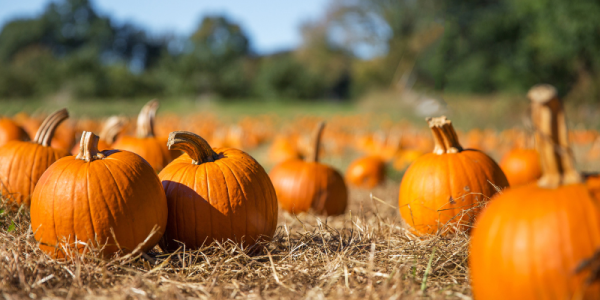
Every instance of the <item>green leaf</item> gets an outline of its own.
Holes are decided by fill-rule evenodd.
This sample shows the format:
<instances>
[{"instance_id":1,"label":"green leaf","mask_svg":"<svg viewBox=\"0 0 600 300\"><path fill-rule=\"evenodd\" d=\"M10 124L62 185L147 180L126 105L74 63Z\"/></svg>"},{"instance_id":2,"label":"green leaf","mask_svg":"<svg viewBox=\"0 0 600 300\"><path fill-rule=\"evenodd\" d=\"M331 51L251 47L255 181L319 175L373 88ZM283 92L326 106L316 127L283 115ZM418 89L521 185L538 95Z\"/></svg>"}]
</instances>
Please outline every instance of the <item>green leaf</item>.
<instances>
[{"instance_id":1,"label":"green leaf","mask_svg":"<svg viewBox=\"0 0 600 300\"><path fill-rule=\"evenodd\" d=\"M15 221L11 221L11 223L8 228L7 231L7 232L11 232L15 230L16 226L14 222Z\"/></svg>"}]
</instances>

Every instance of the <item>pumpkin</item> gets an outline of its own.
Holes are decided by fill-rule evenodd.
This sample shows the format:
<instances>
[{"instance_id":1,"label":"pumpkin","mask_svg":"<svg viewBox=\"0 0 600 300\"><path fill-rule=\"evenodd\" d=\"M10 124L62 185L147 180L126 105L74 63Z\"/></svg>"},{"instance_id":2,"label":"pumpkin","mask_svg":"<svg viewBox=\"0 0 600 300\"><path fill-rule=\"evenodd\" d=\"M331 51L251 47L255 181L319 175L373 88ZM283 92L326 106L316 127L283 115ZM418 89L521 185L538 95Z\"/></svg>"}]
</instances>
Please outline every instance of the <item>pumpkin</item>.
<instances>
[{"instance_id":1,"label":"pumpkin","mask_svg":"<svg viewBox=\"0 0 600 300\"><path fill-rule=\"evenodd\" d=\"M2 194L4 198L14 205L18 206L22 204L29 206L31 195L38 180L46 169L56 161L65 156L69 155L69 152L51 147L50 144L57 126L70 116L65 108L52 114L46 118L40 127L33 141L11 141L0 148L0 178Z\"/></svg>"},{"instance_id":2,"label":"pumpkin","mask_svg":"<svg viewBox=\"0 0 600 300\"><path fill-rule=\"evenodd\" d=\"M167 145L169 149L185 151L185 153L166 166L159 174L167 197L169 215L165 234L160 247L166 250L174 250L180 247L182 242L189 249L198 249L205 243L210 243L215 240L220 242L230 240L247 245L252 245L262 238L271 240L276 228L278 212L275 190L266 172L259 163L243 151L231 148L213 148L201 137L191 132L178 131L170 133Z\"/></svg>"},{"instance_id":3,"label":"pumpkin","mask_svg":"<svg viewBox=\"0 0 600 300\"><path fill-rule=\"evenodd\" d=\"M154 131L154 120L159 104L157 100L151 100L143 107L138 117L137 122L136 136L123 136L116 141L113 145L114 149L128 150L137 154L143 158L157 171L159 171L171 161L171 155L169 152L163 139L156 137Z\"/></svg>"},{"instance_id":4,"label":"pumpkin","mask_svg":"<svg viewBox=\"0 0 600 300\"><path fill-rule=\"evenodd\" d=\"M548 85L533 86L528 95L532 103L532 117L536 132L536 146L541 157L542 175L537 182L507 190L493 199L476 222L470 245L470 256L471 278L474 296L479 299L600 299L600 282L591 283L585 282L590 275L590 270L575 271L582 262L591 257L600 249L600 201L574 167L574 159L567 140L567 129L563 107L553 87Z\"/></svg>"},{"instance_id":5,"label":"pumpkin","mask_svg":"<svg viewBox=\"0 0 600 300\"><path fill-rule=\"evenodd\" d=\"M346 180L350 185L361 188L370 189L382 183L385 178L385 163L381 157L375 155L371 156L367 156L359 158L352 162L348 168L345 175Z\"/></svg>"},{"instance_id":6,"label":"pumpkin","mask_svg":"<svg viewBox=\"0 0 600 300\"><path fill-rule=\"evenodd\" d=\"M538 152L534 149L529 149L515 148L504 155L499 165L508 179L510 185L513 187L532 182L541 177L541 167Z\"/></svg>"},{"instance_id":7,"label":"pumpkin","mask_svg":"<svg viewBox=\"0 0 600 300\"><path fill-rule=\"evenodd\" d=\"M29 140L29 136L25 130L21 127L14 121L8 118L0 118L0 147L4 145L10 141L25 141Z\"/></svg>"},{"instance_id":8,"label":"pumpkin","mask_svg":"<svg viewBox=\"0 0 600 300\"><path fill-rule=\"evenodd\" d=\"M348 200L348 194L346 185L342 176L339 172L330 166L319 162L320 139L325 125L325 123L320 123L315 135L313 153L311 159L307 161L296 159L287 160L274 167L271 172L270 176L276 191L278 200L281 208L291 213L298 214L296 213L307 212L312 209L316 214L331 215L338 215L343 214L346 208Z\"/></svg>"},{"instance_id":9,"label":"pumpkin","mask_svg":"<svg viewBox=\"0 0 600 300\"><path fill-rule=\"evenodd\" d=\"M167 219L167 204L163 188L153 168L139 156L128 151L110 150L99 152L97 146L99 138L91 132L84 132L81 140L80 153L75 157L71 156L62 158L49 167L40 179L33 193L31 205L31 225L41 250L54 257L60 258L70 256L69 249L76 250L82 253L88 250L83 242L99 248L103 256L107 257L121 250L125 252L141 251L146 252L157 244L165 230Z\"/></svg>"},{"instance_id":10,"label":"pumpkin","mask_svg":"<svg viewBox=\"0 0 600 300\"><path fill-rule=\"evenodd\" d=\"M458 230L467 231L480 210L480 206L501 189L509 186L508 181L500 168L494 160L481 151L472 149L463 149L450 120L443 116L438 118L428 118L427 121L434 137L434 148L433 153L425 154L414 161L407 170L400 185L399 202L400 212L404 220L413 232L418 235L454 232Z\"/></svg>"},{"instance_id":11,"label":"pumpkin","mask_svg":"<svg viewBox=\"0 0 600 300\"><path fill-rule=\"evenodd\" d=\"M112 149L112 145L115 141L117 137L122 131L126 123L125 118L117 116L112 116L105 121L99 135L98 150L108 150ZM80 151L80 143L77 143L70 152L74 155L78 154Z\"/></svg>"}]
</instances>

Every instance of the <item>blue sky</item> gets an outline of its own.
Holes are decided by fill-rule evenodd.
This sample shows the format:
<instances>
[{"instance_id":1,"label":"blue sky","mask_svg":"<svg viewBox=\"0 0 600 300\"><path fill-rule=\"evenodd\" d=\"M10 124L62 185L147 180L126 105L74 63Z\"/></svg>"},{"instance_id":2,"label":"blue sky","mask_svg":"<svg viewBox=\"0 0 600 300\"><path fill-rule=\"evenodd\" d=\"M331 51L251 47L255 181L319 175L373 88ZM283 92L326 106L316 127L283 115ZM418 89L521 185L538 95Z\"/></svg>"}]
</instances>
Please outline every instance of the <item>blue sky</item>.
<instances>
[{"instance_id":1,"label":"blue sky","mask_svg":"<svg viewBox=\"0 0 600 300\"><path fill-rule=\"evenodd\" d=\"M299 27L304 21L318 19L325 13L329 0L206 0L91 0L101 15L107 15L119 22L128 21L138 25L155 34L166 33L189 34L196 28L202 16L209 14L224 14L242 26L250 37L253 49L262 54L295 47L302 41ZM0 26L17 17L30 17L38 15L51 0L0 0Z\"/></svg>"}]
</instances>

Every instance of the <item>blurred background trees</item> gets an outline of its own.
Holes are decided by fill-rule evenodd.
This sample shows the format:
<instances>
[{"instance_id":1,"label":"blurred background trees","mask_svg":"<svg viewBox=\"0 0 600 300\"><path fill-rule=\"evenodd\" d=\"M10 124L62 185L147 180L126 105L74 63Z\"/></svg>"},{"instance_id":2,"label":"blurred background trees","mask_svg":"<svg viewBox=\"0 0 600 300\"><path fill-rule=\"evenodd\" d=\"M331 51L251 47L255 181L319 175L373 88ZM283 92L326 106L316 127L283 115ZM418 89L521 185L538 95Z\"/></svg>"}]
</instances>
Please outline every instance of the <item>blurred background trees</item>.
<instances>
[{"instance_id":1,"label":"blurred background trees","mask_svg":"<svg viewBox=\"0 0 600 300\"><path fill-rule=\"evenodd\" d=\"M541 82L552 83L570 97L593 102L600 93L600 23L595 20L600 13L600 2L585 0L562 1L556 0L489 0L485 1L431 0L332 0L328 10L322 17L302 25L303 44L296 49L268 55L258 55L252 49L252 44L242 27L222 15L205 16L191 36L152 36L133 24L115 25L108 16L99 15L88 0L61 0L48 5L43 14L35 18L13 20L0 30L0 96L6 98L48 97L59 94L75 98L95 98L153 96L206 96L220 98L324 99L343 100L362 95L376 89L415 88L451 93L521 93L534 84Z\"/></svg>"}]
</instances>

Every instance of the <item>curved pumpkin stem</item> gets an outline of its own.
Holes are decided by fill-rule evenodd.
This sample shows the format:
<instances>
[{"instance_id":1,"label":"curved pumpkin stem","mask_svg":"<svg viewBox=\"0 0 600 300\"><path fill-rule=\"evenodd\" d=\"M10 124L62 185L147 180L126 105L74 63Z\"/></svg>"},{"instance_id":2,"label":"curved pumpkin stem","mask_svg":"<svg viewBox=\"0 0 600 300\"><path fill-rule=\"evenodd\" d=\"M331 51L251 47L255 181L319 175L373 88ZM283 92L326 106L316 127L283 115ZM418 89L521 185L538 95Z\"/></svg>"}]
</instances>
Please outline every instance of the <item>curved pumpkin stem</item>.
<instances>
[{"instance_id":1,"label":"curved pumpkin stem","mask_svg":"<svg viewBox=\"0 0 600 300\"><path fill-rule=\"evenodd\" d=\"M52 139L57 128L61 123L69 117L67 109L62 109L57 111L45 118L37 132L33 142L41 145L49 148Z\"/></svg>"},{"instance_id":2,"label":"curved pumpkin stem","mask_svg":"<svg viewBox=\"0 0 600 300\"><path fill-rule=\"evenodd\" d=\"M542 169L542 176L538 182L538 186L548 188L555 188L563 184L582 183L582 177L575 168L574 156L568 142L568 132L564 108L560 100L558 99L556 90L553 86L545 84L541 84L535 86L530 89L527 95L532 104L532 120L535 131L536 145L540 158Z\"/></svg>"},{"instance_id":3,"label":"curved pumpkin stem","mask_svg":"<svg viewBox=\"0 0 600 300\"><path fill-rule=\"evenodd\" d=\"M126 123L123 117L116 116L112 116L105 121L102 129L99 135L100 140L105 142L110 145L115 141L117 136L122 130Z\"/></svg>"},{"instance_id":4,"label":"curved pumpkin stem","mask_svg":"<svg viewBox=\"0 0 600 300\"><path fill-rule=\"evenodd\" d=\"M432 131L434 138L434 148L433 153L440 155L447 153L457 153L463 151L463 149L459 142L458 137L452 125L451 121L446 118L446 116L442 116L437 118L427 118L426 120L429 126Z\"/></svg>"},{"instance_id":5,"label":"curved pumpkin stem","mask_svg":"<svg viewBox=\"0 0 600 300\"><path fill-rule=\"evenodd\" d=\"M313 149L314 151L312 156L310 162L319 162L320 143L323 131L325 126L325 122L321 121L318 125L314 138L314 145Z\"/></svg>"},{"instance_id":6,"label":"curved pumpkin stem","mask_svg":"<svg viewBox=\"0 0 600 300\"><path fill-rule=\"evenodd\" d=\"M143 107L138 116L137 123L136 133L138 138L142 138L153 137L155 136L154 131L154 121L156 113L159 107L159 102L155 99L150 101Z\"/></svg>"},{"instance_id":7,"label":"curved pumpkin stem","mask_svg":"<svg viewBox=\"0 0 600 300\"><path fill-rule=\"evenodd\" d=\"M207 141L198 135L191 132L183 131L170 132L167 144L169 150L180 150L186 152L192 159L192 163L198 165L208 162L213 162L219 158L218 154L214 151Z\"/></svg>"},{"instance_id":8,"label":"curved pumpkin stem","mask_svg":"<svg viewBox=\"0 0 600 300\"><path fill-rule=\"evenodd\" d=\"M98 145L99 137L92 133L93 132L88 132L84 131L81 138L80 143L80 151L76 157L76 159L85 160L83 161L90 162L97 159L103 159L105 156L98 149Z\"/></svg>"}]
</instances>

